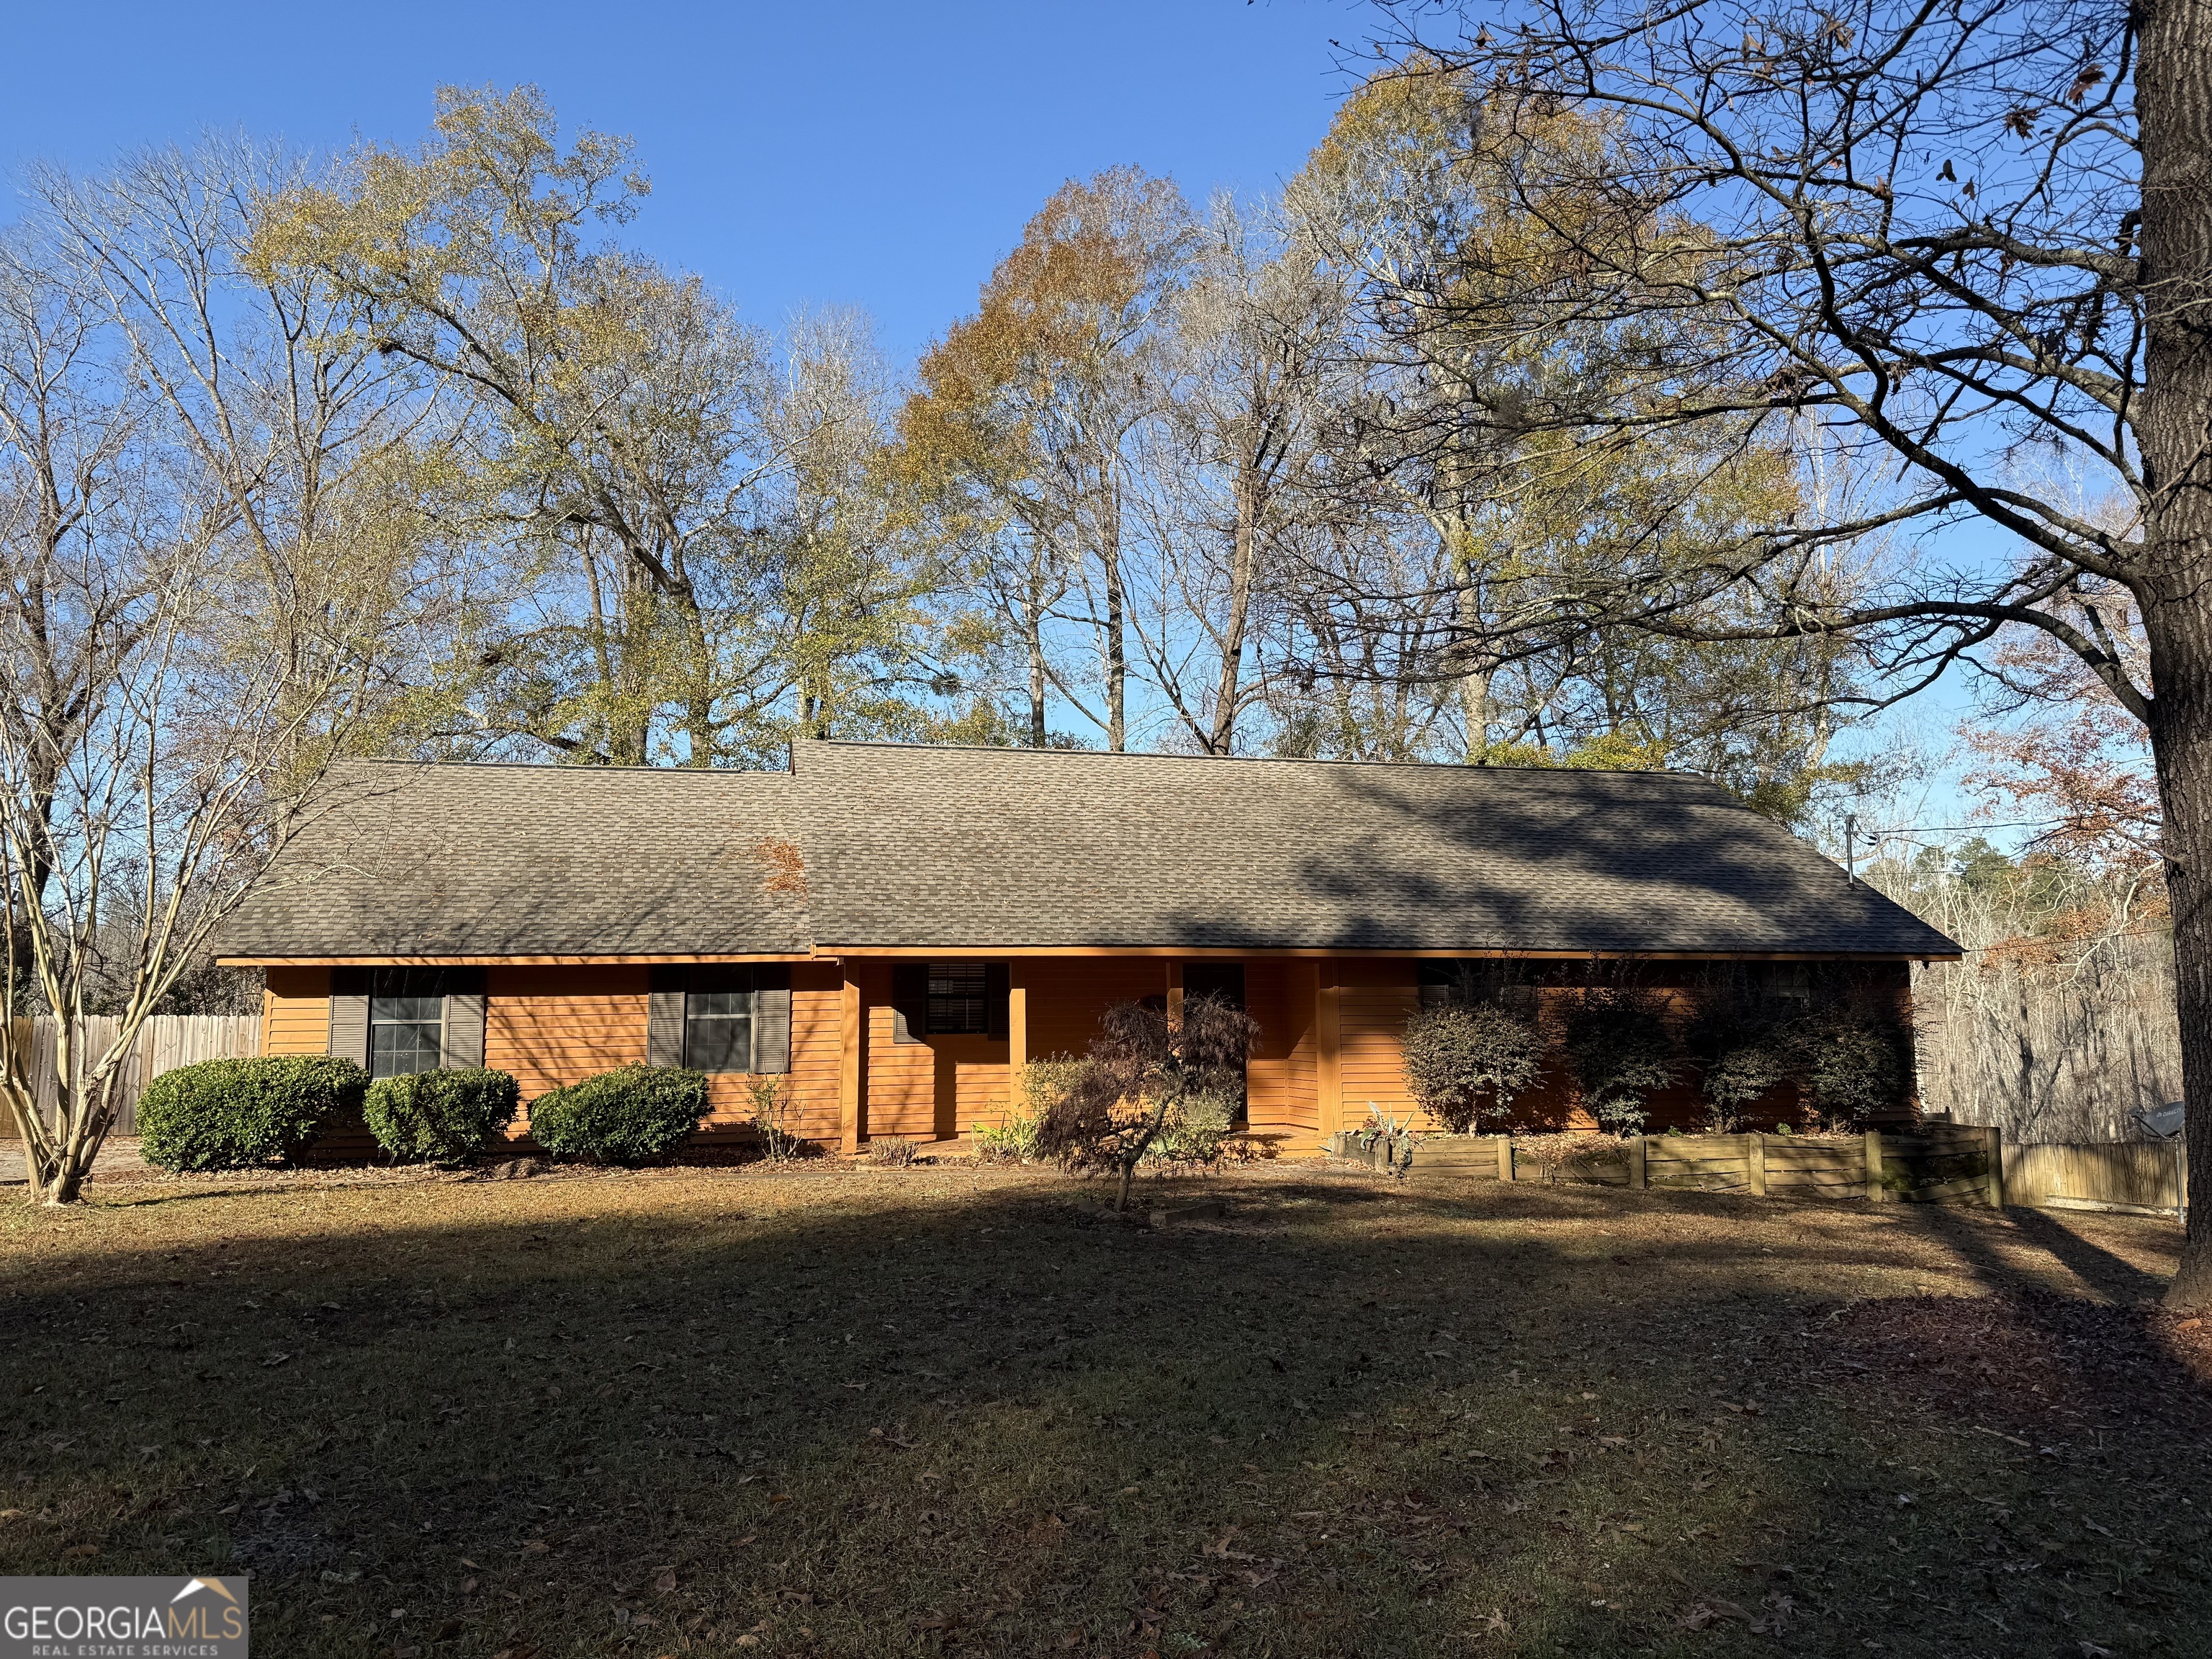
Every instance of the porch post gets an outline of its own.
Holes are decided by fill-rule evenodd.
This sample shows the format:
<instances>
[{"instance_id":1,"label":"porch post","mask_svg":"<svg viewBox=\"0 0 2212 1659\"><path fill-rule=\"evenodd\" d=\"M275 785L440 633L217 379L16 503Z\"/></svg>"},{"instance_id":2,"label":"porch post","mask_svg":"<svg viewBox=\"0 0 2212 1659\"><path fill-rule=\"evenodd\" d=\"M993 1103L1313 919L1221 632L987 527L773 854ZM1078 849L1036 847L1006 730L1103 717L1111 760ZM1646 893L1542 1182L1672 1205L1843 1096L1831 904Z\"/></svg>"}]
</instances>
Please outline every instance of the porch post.
<instances>
[{"instance_id":1,"label":"porch post","mask_svg":"<svg viewBox=\"0 0 2212 1659\"><path fill-rule=\"evenodd\" d=\"M1009 1063L1012 1075L1018 1081L1019 1073L1028 1062L1026 991L1024 959L1017 957L1009 963L1009 1000L1008 1015Z\"/></svg>"},{"instance_id":2,"label":"porch post","mask_svg":"<svg viewBox=\"0 0 2212 1659\"><path fill-rule=\"evenodd\" d=\"M865 1004L855 964L848 960L843 965L840 1025L841 1044L840 1094L841 1141L845 1156L858 1156L862 1129L862 1088L864 1046L866 1039Z\"/></svg>"},{"instance_id":3,"label":"porch post","mask_svg":"<svg viewBox=\"0 0 2212 1659\"><path fill-rule=\"evenodd\" d=\"M1180 1020L1184 996L1183 963L1179 959L1169 958L1166 964L1165 994L1169 1014L1171 1020Z\"/></svg>"}]
</instances>

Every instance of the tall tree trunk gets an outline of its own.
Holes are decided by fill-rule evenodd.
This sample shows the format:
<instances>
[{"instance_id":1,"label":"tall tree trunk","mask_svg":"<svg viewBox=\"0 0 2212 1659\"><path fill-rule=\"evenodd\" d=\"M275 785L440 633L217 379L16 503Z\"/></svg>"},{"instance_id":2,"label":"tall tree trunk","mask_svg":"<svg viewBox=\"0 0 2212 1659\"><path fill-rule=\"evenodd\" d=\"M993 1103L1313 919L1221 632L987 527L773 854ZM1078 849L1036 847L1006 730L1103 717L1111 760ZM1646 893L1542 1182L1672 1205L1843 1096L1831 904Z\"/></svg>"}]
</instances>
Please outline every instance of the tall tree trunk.
<instances>
[{"instance_id":1,"label":"tall tree trunk","mask_svg":"<svg viewBox=\"0 0 2212 1659\"><path fill-rule=\"evenodd\" d=\"M1048 545L1043 537L1032 530L1030 541L1030 555L1027 587L1022 597L1021 621L1028 670L1030 747L1041 750L1047 745L1047 700L1048 680L1042 635L1044 618L1048 608L1047 581Z\"/></svg>"},{"instance_id":2,"label":"tall tree trunk","mask_svg":"<svg viewBox=\"0 0 2212 1659\"><path fill-rule=\"evenodd\" d=\"M1457 648L1462 665L1458 682L1467 764L1484 764L1489 753L1495 716L1491 689L1498 659L1486 645L1472 647L1466 641L1483 639L1482 598L1473 553L1474 532L1462 519L1455 525L1452 565L1455 586L1455 617L1462 633Z\"/></svg>"},{"instance_id":3,"label":"tall tree trunk","mask_svg":"<svg viewBox=\"0 0 2212 1659\"><path fill-rule=\"evenodd\" d=\"M1103 471L1099 547L1106 600L1104 652L1109 751L1119 753L1126 751L1126 685L1127 682L1126 609L1120 545L1121 507L1117 487L1109 468Z\"/></svg>"},{"instance_id":4,"label":"tall tree trunk","mask_svg":"<svg viewBox=\"0 0 2212 1659\"><path fill-rule=\"evenodd\" d=\"M2164 841L2172 915L2191 1200L2180 1270L2166 1299L2173 1307L2212 1308L2212 0L2142 0L2135 12L2142 33L2136 76L2143 167L2142 265L2151 296L2136 430L2148 498L2144 542L2152 593L2143 608L2154 691L2150 732L2164 813Z\"/></svg>"},{"instance_id":5,"label":"tall tree trunk","mask_svg":"<svg viewBox=\"0 0 2212 1659\"><path fill-rule=\"evenodd\" d=\"M1206 745L1209 753L1225 756L1233 752L1234 730L1241 693L1241 663L1258 552L1260 505L1262 487L1254 465L1247 465L1237 483L1237 513L1229 605L1221 644L1221 670L1211 735Z\"/></svg>"}]
</instances>

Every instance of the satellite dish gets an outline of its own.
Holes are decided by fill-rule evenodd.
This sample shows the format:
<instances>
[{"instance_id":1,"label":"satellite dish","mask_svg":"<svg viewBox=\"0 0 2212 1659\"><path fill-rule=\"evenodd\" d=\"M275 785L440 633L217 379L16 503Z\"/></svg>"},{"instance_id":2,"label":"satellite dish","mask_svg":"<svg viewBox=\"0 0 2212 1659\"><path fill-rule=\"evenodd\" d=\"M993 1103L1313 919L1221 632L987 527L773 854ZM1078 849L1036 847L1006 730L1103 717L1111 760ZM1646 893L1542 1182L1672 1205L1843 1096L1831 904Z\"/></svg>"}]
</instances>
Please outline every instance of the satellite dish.
<instances>
[{"instance_id":1,"label":"satellite dish","mask_svg":"<svg viewBox=\"0 0 2212 1659\"><path fill-rule=\"evenodd\" d=\"M2185 1121L2185 1106L2183 1102L2176 1101L2155 1107L2137 1109L2131 1115L2151 1135L2164 1139L2171 1139L2181 1135Z\"/></svg>"}]
</instances>

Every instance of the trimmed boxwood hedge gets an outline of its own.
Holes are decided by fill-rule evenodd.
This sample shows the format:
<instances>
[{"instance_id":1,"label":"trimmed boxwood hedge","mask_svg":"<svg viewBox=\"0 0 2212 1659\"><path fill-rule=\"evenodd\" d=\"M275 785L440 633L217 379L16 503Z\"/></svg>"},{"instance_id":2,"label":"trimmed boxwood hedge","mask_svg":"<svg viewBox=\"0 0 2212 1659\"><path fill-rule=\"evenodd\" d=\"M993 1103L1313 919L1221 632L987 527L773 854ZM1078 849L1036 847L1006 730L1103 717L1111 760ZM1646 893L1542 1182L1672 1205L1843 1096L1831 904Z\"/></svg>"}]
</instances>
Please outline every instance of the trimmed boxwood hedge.
<instances>
[{"instance_id":1,"label":"trimmed boxwood hedge","mask_svg":"<svg viewBox=\"0 0 2212 1659\"><path fill-rule=\"evenodd\" d=\"M246 1168L295 1157L308 1147L331 1116L360 1110L369 1079L362 1066L348 1060L325 1055L287 1055L215 1060L173 1069L155 1078L137 1103L142 1155L149 1164L174 1172Z\"/></svg>"},{"instance_id":2,"label":"trimmed boxwood hedge","mask_svg":"<svg viewBox=\"0 0 2212 1659\"><path fill-rule=\"evenodd\" d=\"M379 1079L368 1086L362 1115L377 1142L395 1162L458 1164L475 1156L494 1133L513 1120L520 1097L517 1080L507 1072L479 1068L441 1069Z\"/></svg>"},{"instance_id":3,"label":"trimmed boxwood hedge","mask_svg":"<svg viewBox=\"0 0 2212 1659\"><path fill-rule=\"evenodd\" d=\"M531 1103L530 1134L550 1152L613 1164L639 1164L666 1155L696 1128L708 1109L708 1080L703 1073L683 1067L632 1065L542 1095Z\"/></svg>"}]
</instances>

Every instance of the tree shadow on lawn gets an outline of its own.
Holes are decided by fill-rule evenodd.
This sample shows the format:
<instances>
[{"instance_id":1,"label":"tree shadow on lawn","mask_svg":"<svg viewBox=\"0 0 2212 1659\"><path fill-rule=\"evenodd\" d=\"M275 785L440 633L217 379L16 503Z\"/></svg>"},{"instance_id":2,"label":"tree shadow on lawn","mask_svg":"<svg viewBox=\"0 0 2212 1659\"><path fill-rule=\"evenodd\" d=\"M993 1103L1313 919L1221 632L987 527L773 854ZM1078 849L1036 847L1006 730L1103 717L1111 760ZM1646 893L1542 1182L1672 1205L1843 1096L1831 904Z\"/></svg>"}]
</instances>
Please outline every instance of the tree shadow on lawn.
<instances>
[{"instance_id":1,"label":"tree shadow on lawn","mask_svg":"<svg viewBox=\"0 0 2212 1659\"><path fill-rule=\"evenodd\" d=\"M2201 1651L2211 1637L2203 1354L2146 1313L2043 1290L2009 1223L1905 1210L1780 1206L1541 1187L1422 1192L1289 1174L1223 1182L1232 1218L1221 1227L1149 1230L1110 1217L1091 1188L1039 1178L627 1179L288 1191L183 1208L148 1197L99 1208L40 1245L0 1316L13 1372L0 1556L7 1572L251 1570L259 1638L273 1654L784 1653L1719 1654L1997 1654ZM1912 1294L1943 1273L1993 1293L1976 1300ZM2060 1257L2098 1253L2061 1225Z\"/></svg>"}]
</instances>

